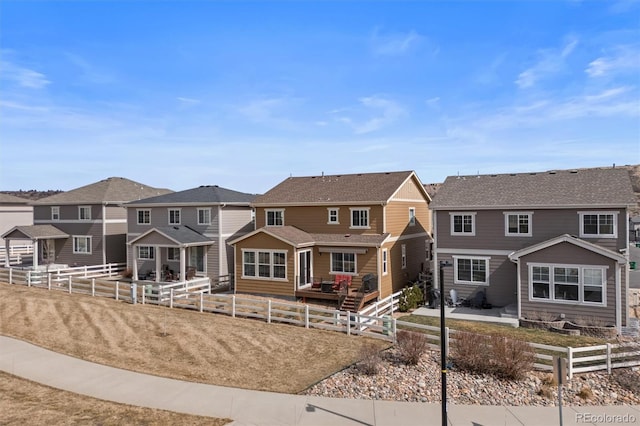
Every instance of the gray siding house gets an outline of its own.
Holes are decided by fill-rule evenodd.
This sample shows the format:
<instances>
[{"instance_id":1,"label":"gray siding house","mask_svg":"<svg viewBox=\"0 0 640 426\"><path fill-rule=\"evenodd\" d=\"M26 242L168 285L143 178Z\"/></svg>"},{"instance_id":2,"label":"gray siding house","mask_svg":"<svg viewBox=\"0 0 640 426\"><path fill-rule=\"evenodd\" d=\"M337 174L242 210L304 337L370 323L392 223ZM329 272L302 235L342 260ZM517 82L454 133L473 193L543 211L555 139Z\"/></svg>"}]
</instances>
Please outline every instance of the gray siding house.
<instances>
[{"instance_id":1,"label":"gray siding house","mask_svg":"<svg viewBox=\"0 0 640 426\"><path fill-rule=\"evenodd\" d=\"M253 230L253 210L250 204L256 195L239 192L213 185L208 185L127 203L127 264L133 273L134 279L146 278L161 281L184 277L189 279L191 274L216 279L233 273L233 251L227 244L228 239L238 237Z\"/></svg>"},{"instance_id":2,"label":"gray siding house","mask_svg":"<svg viewBox=\"0 0 640 426\"><path fill-rule=\"evenodd\" d=\"M584 319L616 326L618 330L627 325L628 241L628 208L637 204L627 169L603 168L529 173L448 177L433 199L435 273L439 274L438 265L445 260L452 266L443 268L445 294L455 289L459 297L470 297L483 290L488 302L494 306L514 306L520 318L536 312L546 312L570 319Z\"/></svg>"},{"instance_id":3,"label":"gray siding house","mask_svg":"<svg viewBox=\"0 0 640 426\"><path fill-rule=\"evenodd\" d=\"M30 241L34 246L34 266L41 264L52 264L76 266L98 265L110 263L124 263L126 259L126 209L123 204L133 200L171 192L170 190L155 188L120 177L111 177L95 183L33 201L33 226L17 226L2 235L5 240L15 240Z\"/></svg>"}]
</instances>

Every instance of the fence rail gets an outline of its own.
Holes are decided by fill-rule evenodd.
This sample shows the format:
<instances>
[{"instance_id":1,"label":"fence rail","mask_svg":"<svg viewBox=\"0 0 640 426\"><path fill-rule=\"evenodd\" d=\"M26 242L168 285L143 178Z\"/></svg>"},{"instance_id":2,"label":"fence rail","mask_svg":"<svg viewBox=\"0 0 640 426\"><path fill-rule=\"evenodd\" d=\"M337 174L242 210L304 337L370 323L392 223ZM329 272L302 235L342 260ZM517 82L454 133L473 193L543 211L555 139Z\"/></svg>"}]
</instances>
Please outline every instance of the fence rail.
<instances>
[{"instance_id":1,"label":"fence rail","mask_svg":"<svg viewBox=\"0 0 640 426\"><path fill-rule=\"evenodd\" d=\"M317 307L311 305L265 299L258 299L230 294L212 294L209 278L168 284L136 282L130 283L68 274L63 277L55 277L52 272L37 280L27 271L11 268L0 268L0 281L73 293L87 294L97 297L106 297L133 303L149 303L207 313L225 314L234 317L259 319L271 323L284 323L302 327L341 332L350 335L358 335L395 342L399 329L415 329L425 334L431 349L439 350L441 345L440 328L398 320L381 312L393 312L400 292L378 302L377 306L358 312L334 310ZM534 368L551 371L553 356L559 356L567 359L567 371L570 379L575 373L603 370L610 372L615 368L640 366L640 343L630 343L610 344L577 348L563 347L529 343L535 354ZM446 327L443 343L447 349L455 341L456 331Z\"/></svg>"},{"instance_id":2,"label":"fence rail","mask_svg":"<svg viewBox=\"0 0 640 426\"><path fill-rule=\"evenodd\" d=\"M8 252L5 246L0 247L0 265L4 265L8 255L10 264L22 264L25 258L33 259L33 245L26 244L24 245L19 245L10 245Z\"/></svg>"}]
</instances>

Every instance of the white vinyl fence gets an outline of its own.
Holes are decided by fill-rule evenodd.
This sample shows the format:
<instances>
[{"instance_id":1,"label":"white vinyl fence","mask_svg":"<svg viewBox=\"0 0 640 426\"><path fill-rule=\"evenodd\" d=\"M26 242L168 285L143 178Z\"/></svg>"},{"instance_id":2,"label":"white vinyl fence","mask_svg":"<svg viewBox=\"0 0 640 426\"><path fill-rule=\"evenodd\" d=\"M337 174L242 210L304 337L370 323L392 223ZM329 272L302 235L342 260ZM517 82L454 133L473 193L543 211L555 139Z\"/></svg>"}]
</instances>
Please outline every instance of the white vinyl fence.
<instances>
[{"instance_id":1,"label":"white vinyl fence","mask_svg":"<svg viewBox=\"0 0 640 426\"><path fill-rule=\"evenodd\" d=\"M11 265L15 265L22 264L25 259L33 259L33 245L29 244L21 245L10 245L8 252L5 246L0 247L0 265L5 265L6 259L8 255L9 261Z\"/></svg>"}]
</instances>

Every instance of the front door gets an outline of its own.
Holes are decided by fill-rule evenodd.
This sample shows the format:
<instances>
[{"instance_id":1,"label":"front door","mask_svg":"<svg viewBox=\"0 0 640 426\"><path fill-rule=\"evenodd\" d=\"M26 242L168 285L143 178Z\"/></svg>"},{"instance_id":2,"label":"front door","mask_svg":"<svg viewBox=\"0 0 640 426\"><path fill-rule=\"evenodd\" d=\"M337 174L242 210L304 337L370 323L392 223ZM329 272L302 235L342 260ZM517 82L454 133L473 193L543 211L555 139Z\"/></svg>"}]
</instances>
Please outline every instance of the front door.
<instances>
[{"instance_id":1,"label":"front door","mask_svg":"<svg viewBox=\"0 0 640 426\"><path fill-rule=\"evenodd\" d=\"M204 274L205 272L205 249L202 245L197 247L189 247L189 266L196 268L196 272Z\"/></svg>"},{"instance_id":2,"label":"front door","mask_svg":"<svg viewBox=\"0 0 640 426\"><path fill-rule=\"evenodd\" d=\"M51 239L42 240L41 249L41 259L44 264L51 264L55 262L55 240Z\"/></svg>"},{"instance_id":3,"label":"front door","mask_svg":"<svg viewBox=\"0 0 640 426\"><path fill-rule=\"evenodd\" d=\"M309 250L299 252L299 283L298 287L301 288L310 285L312 282L311 259L311 251Z\"/></svg>"}]
</instances>

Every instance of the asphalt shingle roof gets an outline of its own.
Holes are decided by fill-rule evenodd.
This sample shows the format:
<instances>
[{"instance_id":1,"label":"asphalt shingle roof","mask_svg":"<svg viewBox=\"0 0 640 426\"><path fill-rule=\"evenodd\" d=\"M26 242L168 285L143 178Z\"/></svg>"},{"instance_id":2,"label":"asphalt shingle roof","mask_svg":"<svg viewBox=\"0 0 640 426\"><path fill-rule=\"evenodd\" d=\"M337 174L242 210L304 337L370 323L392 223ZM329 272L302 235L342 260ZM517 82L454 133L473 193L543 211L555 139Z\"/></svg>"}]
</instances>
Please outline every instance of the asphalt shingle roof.
<instances>
[{"instance_id":1,"label":"asphalt shingle roof","mask_svg":"<svg viewBox=\"0 0 640 426\"><path fill-rule=\"evenodd\" d=\"M33 225L17 226L3 235L8 235L10 234L15 235L15 233L20 233L31 239L65 238L69 238L69 235L52 225L46 224L40 224L38 225Z\"/></svg>"},{"instance_id":2,"label":"asphalt shingle roof","mask_svg":"<svg viewBox=\"0 0 640 426\"><path fill-rule=\"evenodd\" d=\"M28 204L31 202L28 199L16 196L10 194L0 193L0 204Z\"/></svg>"},{"instance_id":3,"label":"asphalt shingle roof","mask_svg":"<svg viewBox=\"0 0 640 426\"><path fill-rule=\"evenodd\" d=\"M32 204L37 205L76 204L119 204L135 200L168 193L172 191L168 189L158 188L154 188L125 178L117 177L111 177L95 183L87 185L65 192L57 194L34 201Z\"/></svg>"},{"instance_id":4,"label":"asphalt shingle roof","mask_svg":"<svg viewBox=\"0 0 640 426\"><path fill-rule=\"evenodd\" d=\"M380 246L389 235L389 233L381 234L364 235L358 234L330 234L308 233L294 226L285 226L263 227L258 231L263 231L280 238L291 243L295 246L310 245L354 246ZM241 237L238 241L247 237Z\"/></svg>"},{"instance_id":5,"label":"asphalt shingle roof","mask_svg":"<svg viewBox=\"0 0 640 426\"><path fill-rule=\"evenodd\" d=\"M170 193L133 201L128 204L135 205L148 205L152 204L165 205L170 204L175 205L200 204L244 204L248 205L255 199L256 195L236 191L220 187L216 185L205 185L199 187Z\"/></svg>"},{"instance_id":6,"label":"asphalt shingle roof","mask_svg":"<svg viewBox=\"0 0 640 426\"><path fill-rule=\"evenodd\" d=\"M546 172L448 177L437 192L431 204L431 209L440 210L462 208L538 207L544 208L563 207L622 207L636 204L636 199L632 188L628 171L620 168L588 169L551 171Z\"/></svg>"},{"instance_id":7,"label":"asphalt shingle roof","mask_svg":"<svg viewBox=\"0 0 640 426\"><path fill-rule=\"evenodd\" d=\"M413 171L400 171L396 172L370 173L297 177L289 177L262 195L257 197L253 204L257 206L266 205L299 205L322 204L357 203L380 203L388 201L403 183L412 175Z\"/></svg>"},{"instance_id":8,"label":"asphalt shingle roof","mask_svg":"<svg viewBox=\"0 0 640 426\"><path fill-rule=\"evenodd\" d=\"M209 238L186 226L168 226L166 227L155 227L156 230L167 236L175 241L186 245L200 243L208 243L213 241Z\"/></svg>"}]
</instances>

